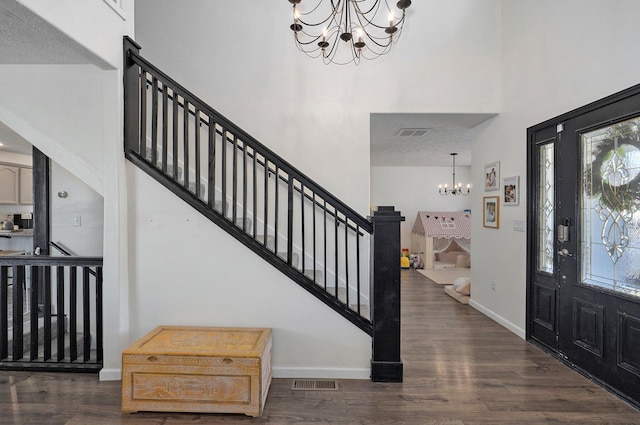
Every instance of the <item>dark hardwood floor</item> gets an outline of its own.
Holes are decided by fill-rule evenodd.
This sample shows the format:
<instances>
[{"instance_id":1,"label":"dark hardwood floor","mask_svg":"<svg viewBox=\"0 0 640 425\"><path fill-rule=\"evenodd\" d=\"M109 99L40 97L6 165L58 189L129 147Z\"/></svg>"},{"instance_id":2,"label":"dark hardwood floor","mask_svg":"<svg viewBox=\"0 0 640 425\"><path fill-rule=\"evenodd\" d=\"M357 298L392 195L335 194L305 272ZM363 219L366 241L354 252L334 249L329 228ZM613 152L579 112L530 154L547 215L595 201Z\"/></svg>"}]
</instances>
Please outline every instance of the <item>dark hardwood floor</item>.
<instances>
[{"instance_id":1,"label":"dark hardwood floor","mask_svg":"<svg viewBox=\"0 0 640 425\"><path fill-rule=\"evenodd\" d=\"M470 307L458 303L444 294L443 289L414 270L402 270L403 345L402 349L406 380L401 384L383 384L360 380L340 380L340 391L290 391L291 379L274 379L262 418L251 418L240 415L217 415L141 413L120 415L120 382L99 382L96 375L13 372L0 372L0 424L189 424L254 423L289 424L305 423L322 424L436 424L449 425L472 424L640 424L640 412L500 326Z\"/></svg>"}]
</instances>

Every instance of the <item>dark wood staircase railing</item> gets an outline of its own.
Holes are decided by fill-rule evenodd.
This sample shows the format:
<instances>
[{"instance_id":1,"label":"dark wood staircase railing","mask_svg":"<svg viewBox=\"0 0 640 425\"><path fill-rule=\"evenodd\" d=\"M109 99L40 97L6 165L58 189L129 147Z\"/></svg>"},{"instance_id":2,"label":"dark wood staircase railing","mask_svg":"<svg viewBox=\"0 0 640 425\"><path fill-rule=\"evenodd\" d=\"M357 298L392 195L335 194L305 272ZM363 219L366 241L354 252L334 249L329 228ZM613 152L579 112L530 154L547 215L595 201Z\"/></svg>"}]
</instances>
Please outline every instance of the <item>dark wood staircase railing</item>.
<instances>
[{"instance_id":1,"label":"dark wood staircase railing","mask_svg":"<svg viewBox=\"0 0 640 425\"><path fill-rule=\"evenodd\" d=\"M399 227L403 217L391 207L381 207L370 220L362 216L143 58L139 53L140 47L130 38L124 37L125 150L126 158L290 278L362 330L373 337L372 378L377 381L401 381L399 289L400 264Z\"/></svg>"}]
</instances>

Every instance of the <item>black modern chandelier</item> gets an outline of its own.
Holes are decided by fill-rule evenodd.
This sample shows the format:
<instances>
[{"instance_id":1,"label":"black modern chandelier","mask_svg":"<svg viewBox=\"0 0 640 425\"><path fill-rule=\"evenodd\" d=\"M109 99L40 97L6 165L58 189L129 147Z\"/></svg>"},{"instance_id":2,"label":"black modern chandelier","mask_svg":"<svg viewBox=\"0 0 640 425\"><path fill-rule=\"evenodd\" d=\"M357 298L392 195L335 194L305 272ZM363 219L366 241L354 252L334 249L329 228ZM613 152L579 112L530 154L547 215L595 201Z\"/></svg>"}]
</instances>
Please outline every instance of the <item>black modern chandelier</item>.
<instances>
[{"instance_id":1,"label":"black modern chandelier","mask_svg":"<svg viewBox=\"0 0 640 425\"><path fill-rule=\"evenodd\" d=\"M453 163L453 173L452 171L453 179L453 186L450 190L447 184L441 185L441 183L438 187L439 195L468 195L470 192L470 184L467 184L466 191L463 191L461 183L456 184L455 175L455 159L458 153L449 153L452 157Z\"/></svg>"},{"instance_id":2,"label":"black modern chandelier","mask_svg":"<svg viewBox=\"0 0 640 425\"><path fill-rule=\"evenodd\" d=\"M399 0L394 7L390 6L387 0L304 0L288 0L293 6L293 23L289 26L294 33L296 46L307 55L314 58L321 57L324 63L345 64L352 63L359 64L362 59L371 60L389 52L393 44L399 39L405 20L405 11L412 4L411 0Z\"/></svg>"}]
</instances>

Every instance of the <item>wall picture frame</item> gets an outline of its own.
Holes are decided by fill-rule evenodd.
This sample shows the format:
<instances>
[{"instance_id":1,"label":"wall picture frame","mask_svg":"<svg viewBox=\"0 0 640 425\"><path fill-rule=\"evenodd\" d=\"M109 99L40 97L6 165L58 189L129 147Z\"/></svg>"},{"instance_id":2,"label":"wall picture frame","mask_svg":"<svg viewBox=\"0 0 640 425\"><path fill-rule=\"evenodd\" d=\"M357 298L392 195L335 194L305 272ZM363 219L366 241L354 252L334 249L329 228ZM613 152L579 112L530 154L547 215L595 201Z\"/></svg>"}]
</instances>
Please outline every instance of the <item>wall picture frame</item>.
<instances>
[{"instance_id":1,"label":"wall picture frame","mask_svg":"<svg viewBox=\"0 0 640 425\"><path fill-rule=\"evenodd\" d=\"M499 229L500 209L500 196L487 196L483 198L483 226L486 227Z\"/></svg>"},{"instance_id":2,"label":"wall picture frame","mask_svg":"<svg viewBox=\"0 0 640 425\"><path fill-rule=\"evenodd\" d=\"M500 179L500 162L496 161L491 163L485 164L484 171L485 191L494 191L500 189L499 185Z\"/></svg>"},{"instance_id":3,"label":"wall picture frame","mask_svg":"<svg viewBox=\"0 0 640 425\"><path fill-rule=\"evenodd\" d=\"M502 189L503 201L505 206L515 206L519 205L519 201L520 197L519 193L520 189L519 180L519 176L514 176L512 177L507 177L503 178L502 183Z\"/></svg>"}]
</instances>

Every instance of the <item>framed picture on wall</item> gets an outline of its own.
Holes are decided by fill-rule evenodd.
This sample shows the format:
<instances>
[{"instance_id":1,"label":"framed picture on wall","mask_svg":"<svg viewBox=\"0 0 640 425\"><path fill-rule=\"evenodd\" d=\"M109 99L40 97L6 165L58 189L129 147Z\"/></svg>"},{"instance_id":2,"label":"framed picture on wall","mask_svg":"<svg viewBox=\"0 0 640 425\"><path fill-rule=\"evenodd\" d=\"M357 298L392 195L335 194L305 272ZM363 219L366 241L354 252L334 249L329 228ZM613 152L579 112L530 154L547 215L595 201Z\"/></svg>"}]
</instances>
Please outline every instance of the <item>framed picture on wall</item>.
<instances>
[{"instance_id":1,"label":"framed picture on wall","mask_svg":"<svg viewBox=\"0 0 640 425\"><path fill-rule=\"evenodd\" d=\"M519 176L515 176L513 177L507 177L503 179L502 184L502 188L505 206L515 206L519 205Z\"/></svg>"},{"instance_id":2,"label":"framed picture on wall","mask_svg":"<svg viewBox=\"0 0 640 425\"><path fill-rule=\"evenodd\" d=\"M485 165L484 171L485 187L485 191L490 191L499 190L500 172L499 166L500 166L499 160Z\"/></svg>"},{"instance_id":3,"label":"framed picture on wall","mask_svg":"<svg viewBox=\"0 0 640 425\"><path fill-rule=\"evenodd\" d=\"M493 228L499 228L499 206L500 196L488 196L483 198L483 226Z\"/></svg>"}]
</instances>

